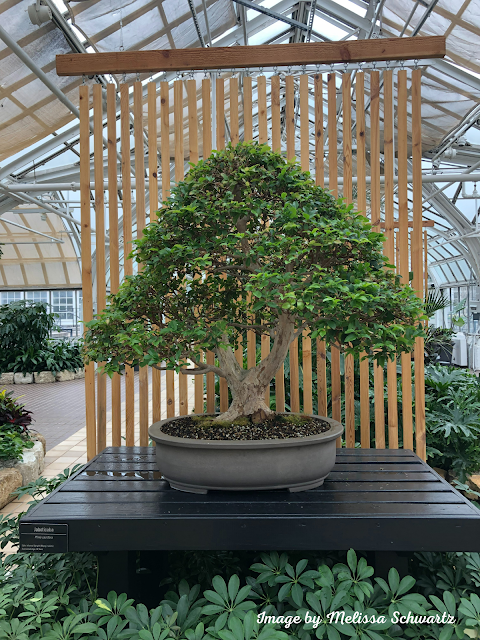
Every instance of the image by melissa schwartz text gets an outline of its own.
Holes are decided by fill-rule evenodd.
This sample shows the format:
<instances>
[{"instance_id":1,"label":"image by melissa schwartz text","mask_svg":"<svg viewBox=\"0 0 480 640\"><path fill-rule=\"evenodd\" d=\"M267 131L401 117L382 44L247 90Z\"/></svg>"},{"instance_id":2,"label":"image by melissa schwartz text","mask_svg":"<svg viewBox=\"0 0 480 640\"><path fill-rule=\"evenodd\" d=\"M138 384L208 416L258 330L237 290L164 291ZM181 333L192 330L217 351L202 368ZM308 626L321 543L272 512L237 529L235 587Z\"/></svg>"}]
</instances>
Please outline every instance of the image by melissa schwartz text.
<instances>
[{"instance_id":1,"label":"image by melissa schwartz text","mask_svg":"<svg viewBox=\"0 0 480 640\"><path fill-rule=\"evenodd\" d=\"M387 616L381 615L367 615L363 612L341 611L334 611L329 613L324 616L317 616L309 611L305 612L304 617L288 615L281 616L268 615L263 611L257 615L257 622L260 624L279 624L287 629L293 624L307 623L312 623L313 628L316 628L325 621L330 624L340 625L361 624L385 624L387 621ZM416 625L429 624L448 624L452 625L456 623L456 619L445 612L441 615L418 615L410 612L406 615L402 615L396 610L389 619L392 624L412 624Z\"/></svg>"}]
</instances>

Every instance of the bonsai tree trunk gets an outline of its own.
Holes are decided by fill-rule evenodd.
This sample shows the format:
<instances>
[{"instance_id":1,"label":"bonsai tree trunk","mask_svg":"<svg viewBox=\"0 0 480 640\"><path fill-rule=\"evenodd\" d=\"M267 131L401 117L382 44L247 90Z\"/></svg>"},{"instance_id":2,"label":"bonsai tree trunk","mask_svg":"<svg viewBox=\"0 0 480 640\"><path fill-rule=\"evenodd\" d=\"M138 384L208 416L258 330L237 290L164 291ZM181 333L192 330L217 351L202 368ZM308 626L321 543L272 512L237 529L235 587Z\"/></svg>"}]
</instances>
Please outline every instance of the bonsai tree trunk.
<instances>
[{"instance_id":1,"label":"bonsai tree trunk","mask_svg":"<svg viewBox=\"0 0 480 640\"><path fill-rule=\"evenodd\" d=\"M295 336L294 322L288 314L281 314L275 332L275 340L269 355L256 366L246 370L239 365L231 347L215 350L223 374L226 379L231 391L233 400L228 410L216 419L220 421L233 420L242 416L251 416L255 414L269 416L275 413L265 404L265 394L270 382L284 361L291 343Z\"/></svg>"}]
</instances>

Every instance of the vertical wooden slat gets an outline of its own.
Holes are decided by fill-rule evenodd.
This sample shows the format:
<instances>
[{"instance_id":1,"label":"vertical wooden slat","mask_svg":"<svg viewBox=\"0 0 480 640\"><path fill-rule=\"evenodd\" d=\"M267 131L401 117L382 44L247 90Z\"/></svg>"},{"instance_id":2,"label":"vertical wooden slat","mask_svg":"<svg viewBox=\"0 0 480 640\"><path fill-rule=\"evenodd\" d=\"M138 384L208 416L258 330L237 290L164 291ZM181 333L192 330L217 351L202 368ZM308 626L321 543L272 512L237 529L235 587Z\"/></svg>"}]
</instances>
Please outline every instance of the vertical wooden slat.
<instances>
[{"instance_id":1,"label":"vertical wooden slat","mask_svg":"<svg viewBox=\"0 0 480 640\"><path fill-rule=\"evenodd\" d=\"M421 127L421 69L414 69L412 73L412 160L413 220L412 267L413 275L413 287L422 301L424 296L423 287L422 222L422 150ZM415 342L414 354L415 362L415 428L416 452L419 457L426 461L425 403L424 368L424 338L418 337Z\"/></svg>"},{"instance_id":2,"label":"vertical wooden slat","mask_svg":"<svg viewBox=\"0 0 480 640\"><path fill-rule=\"evenodd\" d=\"M287 76L285 80L286 105L285 112L286 144L287 160L295 160L295 115L294 96L295 92L294 85L294 80L292 76ZM290 408L292 412L300 412L299 379L298 338L291 343L289 351L290 371Z\"/></svg>"},{"instance_id":3,"label":"vertical wooden slat","mask_svg":"<svg viewBox=\"0 0 480 640\"><path fill-rule=\"evenodd\" d=\"M101 313L105 309L106 303L106 279L105 256L105 227L104 194L103 137L103 119L102 88L101 84L94 84L93 89L94 131L94 165L95 187L95 220L96 284L96 305L97 313ZM97 372L97 392L96 396L97 408L97 454L106 448L106 376ZM99 368L105 363L98 363Z\"/></svg>"},{"instance_id":4,"label":"vertical wooden slat","mask_svg":"<svg viewBox=\"0 0 480 640\"><path fill-rule=\"evenodd\" d=\"M360 432L361 448L370 448L370 410L369 387L369 381L370 369L369 360L365 356L364 351L360 356Z\"/></svg>"},{"instance_id":5,"label":"vertical wooden slat","mask_svg":"<svg viewBox=\"0 0 480 640\"><path fill-rule=\"evenodd\" d=\"M271 103L272 125L272 150L276 152L281 152L281 130L280 107L280 76L272 76L271 81ZM284 364L282 363L275 376L275 392L276 412L285 412L285 389Z\"/></svg>"},{"instance_id":6,"label":"vertical wooden slat","mask_svg":"<svg viewBox=\"0 0 480 640\"><path fill-rule=\"evenodd\" d=\"M285 114L286 144L287 160L290 161L295 159L295 123L294 100L294 80L292 76L286 76L285 81L285 95L286 101Z\"/></svg>"},{"instance_id":7,"label":"vertical wooden slat","mask_svg":"<svg viewBox=\"0 0 480 640\"><path fill-rule=\"evenodd\" d=\"M374 363L374 379L375 423L375 444L376 448L383 449L385 448L385 424L384 401L384 375L383 368L378 365L376 361Z\"/></svg>"},{"instance_id":8,"label":"vertical wooden slat","mask_svg":"<svg viewBox=\"0 0 480 640\"><path fill-rule=\"evenodd\" d=\"M375 231L380 231L380 127L379 112L380 96L379 75L379 71L370 71L370 98L371 102L370 109L370 119L371 167L371 223Z\"/></svg>"},{"instance_id":9,"label":"vertical wooden slat","mask_svg":"<svg viewBox=\"0 0 480 640\"><path fill-rule=\"evenodd\" d=\"M196 414L200 414L204 413L204 375L196 375L194 379L194 411ZM204 353L200 351L199 358L202 363L204 360Z\"/></svg>"},{"instance_id":10,"label":"vertical wooden slat","mask_svg":"<svg viewBox=\"0 0 480 640\"><path fill-rule=\"evenodd\" d=\"M252 330L247 330L247 366L249 369L256 366L256 333ZM249 307L251 304L251 293L247 293L247 301ZM250 313L249 315L250 320L249 324L254 324L254 318Z\"/></svg>"},{"instance_id":11,"label":"vertical wooden slat","mask_svg":"<svg viewBox=\"0 0 480 640\"><path fill-rule=\"evenodd\" d=\"M243 366L243 337L240 335L238 340L236 349L235 350L235 356L238 363L242 368Z\"/></svg>"},{"instance_id":12,"label":"vertical wooden slat","mask_svg":"<svg viewBox=\"0 0 480 640\"><path fill-rule=\"evenodd\" d=\"M336 81L336 74L328 74L327 82L328 96L328 123L329 189L336 199L338 196L338 169L337 146L337 104ZM341 387L340 364L340 352L337 346L332 346L331 351L331 383L332 405L332 418L341 422ZM341 446L341 438L337 438L337 447Z\"/></svg>"},{"instance_id":13,"label":"vertical wooden slat","mask_svg":"<svg viewBox=\"0 0 480 640\"><path fill-rule=\"evenodd\" d=\"M391 70L385 70L383 75L384 89L384 156L385 196L385 227L383 232L385 236L384 249L384 254L393 264L394 260L394 228L393 183L394 171L393 122L393 79Z\"/></svg>"},{"instance_id":14,"label":"vertical wooden slat","mask_svg":"<svg viewBox=\"0 0 480 640\"><path fill-rule=\"evenodd\" d=\"M352 188L352 136L351 131L352 127L351 104L351 75L345 72L342 76L343 129L343 196L347 204L351 204L353 199ZM345 356L345 369L344 373L345 387L345 436L346 446L350 448L355 448L355 401L354 360L353 355L349 354Z\"/></svg>"},{"instance_id":15,"label":"vertical wooden slat","mask_svg":"<svg viewBox=\"0 0 480 640\"><path fill-rule=\"evenodd\" d=\"M87 322L93 319L91 240L90 180L90 143L89 120L89 87L81 85L79 89L80 127L80 187L81 209L81 240L83 320ZM87 458L91 460L96 454L96 428L95 405L95 372L94 363L92 362L85 366L85 392L86 414Z\"/></svg>"},{"instance_id":16,"label":"vertical wooden slat","mask_svg":"<svg viewBox=\"0 0 480 640\"><path fill-rule=\"evenodd\" d=\"M366 193L365 134L366 130L365 123L365 108L364 73L359 71L356 75L356 129L357 151L357 210L365 216L367 207L366 200ZM362 448L370 448L370 409L369 386L369 362L364 353L360 354L359 372L360 376L360 439Z\"/></svg>"},{"instance_id":17,"label":"vertical wooden slat","mask_svg":"<svg viewBox=\"0 0 480 640\"><path fill-rule=\"evenodd\" d=\"M314 80L315 112L315 166L316 184L323 187L324 185L324 144L323 121L323 76L320 74L316 74Z\"/></svg>"},{"instance_id":18,"label":"vertical wooden slat","mask_svg":"<svg viewBox=\"0 0 480 640\"><path fill-rule=\"evenodd\" d=\"M399 271L404 285L409 283L408 199L407 173L408 167L407 122L407 70L398 70L397 125L398 135L397 139L398 157L398 177L399 255L400 260ZM402 375L402 407L403 429L403 447L413 450L413 423L412 400L411 353L401 353Z\"/></svg>"},{"instance_id":19,"label":"vertical wooden slat","mask_svg":"<svg viewBox=\"0 0 480 640\"><path fill-rule=\"evenodd\" d=\"M392 71L386 70L384 74L384 163L385 185L385 231L386 239L384 245L384 252L390 262L394 265L394 205L393 201L394 195L393 179L394 173L393 114L393 84ZM387 361L387 396L388 418L388 448L398 448L398 425L397 392L396 359Z\"/></svg>"},{"instance_id":20,"label":"vertical wooden slat","mask_svg":"<svg viewBox=\"0 0 480 640\"><path fill-rule=\"evenodd\" d=\"M257 77L258 106L258 115L259 137L259 141L262 145L268 143L267 114L267 101L266 82L266 78L263 74Z\"/></svg>"},{"instance_id":21,"label":"vertical wooden slat","mask_svg":"<svg viewBox=\"0 0 480 640\"><path fill-rule=\"evenodd\" d=\"M300 117L300 147L301 167L303 171L309 171L309 115L308 92L308 75L301 75L299 82Z\"/></svg>"},{"instance_id":22,"label":"vertical wooden slat","mask_svg":"<svg viewBox=\"0 0 480 640\"><path fill-rule=\"evenodd\" d=\"M272 131L272 150L276 152L281 151L281 140L280 117L280 76L272 76L271 81L271 109Z\"/></svg>"},{"instance_id":23,"label":"vertical wooden slat","mask_svg":"<svg viewBox=\"0 0 480 640\"><path fill-rule=\"evenodd\" d=\"M117 142L116 119L116 92L114 84L110 83L107 86L107 125L108 147L108 197L109 219L109 258L110 280L110 291L113 295L118 292L119 284L119 239L117 177ZM115 373L111 379L112 399L112 446L121 446L121 377Z\"/></svg>"},{"instance_id":24,"label":"vertical wooden slat","mask_svg":"<svg viewBox=\"0 0 480 640\"><path fill-rule=\"evenodd\" d=\"M198 143L198 121L197 106L196 83L194 79L190 79L186 83L188 106L188 129L189 151L190 162L194 164L198 163L199 158ZM194 407L195 413L203 413L203 393L204 381L201 375L194 376ZM203 362L203 352L198 355Z\"/></svg>"},{"instance_id":25,"label":"vertical wooden slat","mask_svg":"<svg viewBox=\"0 0 480 640\"><path fill-rule=\"evenodd\" d=\"M216 78L216 126L217 134L216 141L217 149L220 150L225 148L225 124L224 101L224 90L225 82L223 78Z\"/></svg>"},{"instance_id":26,"label":"vertical wooden slat","mask_svg":"<svg viewBox=\"0 0 480 640\"><path fill-rule=\"evenodd\" d=\"M318 410L318 415L327 417L327 390L326 367L326 345L325 341L317 340L316 346L317 350L317 376Z\"/></svg>"},{"instance_id":27,"label":"vertical wooden slat","mask_svg":"<svg viewBox=\"0 0 480 640\"><path fill-rule=\"evenodd\" d=\"M243 78L243 92L244 114L243 113L244 121L244 141L251 141L253 137L253 130L252 107L252 78L248 76Z\"/></svg>"},{"instance_id":28,"label":"vertical wooden slat","mask_svg":"<svg viewBox=\"0 0 480 640\"><path fill-rule=\"evenodd\" d=\"M270 336L266 334L262 334L261 339L261 359L263 360L267 357L270 352ZM265 392L265 402L269 408L270 406L270 383Z\"/></svg>"},{"instance_id":29,"label":"vertical wooden slat","mask_svg":"<svg viewBox=\"0 0 480 640\"><path fill-rule=\"evenodd\" d=\"M314 79L315 119L315 174L316 184L323 187L324 185L324 140L323 117L323 75L317 74ZM324 341L317 339L316 346L317 382L318 410L318 415L327 417L327 388L326 365L326 345Z\"/></svg>"},{"instance_id":30,"label":"vertical wooden slat","mask_svg":"<svg viewBox=\"0 0 480 640\"><path fill-rule=\"evenodd\" d=\"M243 78L244 88L244 141L249 141L253 139L253 119L252 115L253 111L252 96L252 78L248 76ZM247 333L247 368L250 369L256 365L256 335L254 331L249 330ZM247 304L251 305L251 294L247 293Z\"/></svg>"},{"instance_id":31,"label":"vertical wooden slat","mask_svg":"<svg viewBox=\"0 0 480 640\"><path fill-rule=\"evenodd\" d=\"M135 152L136 196L136 211L137 239L142 237L146 222L145 199L145 185L143 179L145 175L143 128L143 95L141 82L134 82L134 130ZM149 415L148 380L148 367L140 367L139 374L139 414L140 446L148 446L149 436L148 437ZM137 268L141 270L141 264Z\"/></svg>"},{"instance_id":32,"label":"vertical wooden slat","mask_svg":"<svg viewBox=\"0 0 480 640\"><path fill-rule=\"evenodd\" d=\"M312 339L303 331L302 340L302 354L303 376L303 413L309 415L313 414L313 398L312 375Z\"/></svg>"},{"instance_id":33,"label":"vertical wooden slat","mask_svg":"<svg viewBox=\"0 0 480 640\"><path fill-rule=\"evenodd\" d=\"M398 197L400 268L400 272L404 285L409 283L408 224L408 189L407 176L408 162L407 129L407 103L408 99L407 88L407 70L399 70L398 75L397 119L398 123L397 127L398 133L397 139L398 157L398 187L397 191Z\"/></svg>"},{"instance_id":34,"label":"vertical wooden slat","mask_svg":"<svg viewBox=\"0 0 480 640\"><path fill-rule=\"evenodd\" d=\"M150 222L157 220L158 198L158 169L157 146L157 87L155 82L148 83L148 166L149 190ZM152 368L152 417L154 423L161 419L161 373L158 369Z\"/></svg>"},{"instance_id":35,"label":"vertical wooden slat","mask_svg":"<svg viewBox=\"0 0 480 640\"><path fill-rule=\"evenodd\" d=\"M211 106L211 83L210 79L206 78L202 80L202 116L203 138L203 158L206 159L210 156L211 152L212 140Z\"/></svg>"},{"instance_id":36,"label":"vertical wooden slat","mask_svg":"<svg viewBox=\"0 0 480 640\"><path fill-rule=\"evenodd\" d=\"M217 149L225 149L225 112L224 91L225 81L221 78L216 79L216 131ZM220 376L219 381L220 409L221 412L225 412L228 408L228 385L226 379Z\"/></svg>"},{"instance_id":37,"label":"vertical wooden slat","mask_svg":"<svg viewBox=\"0 0 480 640\"><path fill-rule=\"evenodd\" d=\"M206 373L206 380L207 402L207 413L211 414L215 412L215 381L214 372ZM207 350L206 356L206 360L207 364L213 365L215 362L215 356L213 352Z\"/></svg>"},{"instance_id":38,"label":"vertical wooden slat","mask_svg":"<svg viewBox=\"0 0 480 640\"><path fill-rule=\"evenodd\" d=\"M170 194L170 147L169 134L170 130L169 117L169 87L168 82L160 82L160 93L161 137L161 154L162 176L162 200L166 201ZM175 413L175 375L173 371L166 371L165 377L166 383L166 405L167 417L174 417Z\"/></svg>"},{"instance_id":39,"label":"vertical wooden slat","mask_svg":"<svg viewBox=\"0 0 480 640\"><path fill-rule=\"evenodd\" d=\"M197 107L196 84L195 79L191 79L186 82L188 106L188 128L189 154L190 162L194 164L198 163L199 156L198 149L198 120Z\"/></svg>"},{"instance_id":40,"label":"vertical wooden slat","mask_svg":"<svg viewBox=\"0 0 480 640\"><path fill-rule=\"evenodd\" d=\"M308 75L301 75L300 78L299 96L300 100L300 137L301 145L300 149L301 161L301 167L303 171L309 171L310 167L309 156L309 112L308 89ZM303 379L303 412L307 414L313 414L312 364L312 350L311 339L308 335L308 331L304 331L302 337L302 357Z\"/></svg>"},{"instance_id":41,"label":"vertical wooden slat","mask_svg":"<svg viewBox=\"0 0 480 640\"><path fill-rule=\"evenodd\" d=\"M391 70L386 70L383 75L384 87L384 148L385 202L384 206L385 214L385 227L384 231L386 238L384 245L384 253L391 264L395 265L394 218L394 137L393 114L393 78ZM387 362L387 399L388 421L388 447L398 449L398 423L396 358Z\"/></svg>"},{"instance_id":42,"label":"vertical wooden slat","mask_svg":"<svg viewBox=\"0 0 480 640\"><path fill-rule=\"evenodd\" d=\"M258 109L259 144L268 144L267 113L267 102L266 79L265 75L259 75L257 78ZM265 359L268 355L270 351L270 337L265 334L261 334L261 360ZM270 407L270 384L265 392L265 403Z\"/></svg>"},{"instance_id":43,"label":"vertical wooden slat","mask_svg":"<svg viewBox=\"0 0 480 640\"><path fill-rule=\"evenodd\" d=\"M239 98L238 91L238 78L232 77L230 80L230 128L231 142L234 146L238 144L239 140L239 115L238 102Z\"/></svg>"},{"instance_id":44,"label":"vertical wooden slat","mask_svg":"<svg viewBox=\"0 0 480 640\"><path fill-rule=\"evenodd\" d=\"M174 133L175 155L175 182L177 183L183 180L184 176L184 137L183 114L183 80L176 80L174 83ZM178 377L179 395L179 415L188 415L188 376L180 373Z\"/></svg>"},{"instance_id":45,"label":"vertical wooden slat","mask_svg":"<svg viewBox=\"0 0 480 640\"><path fill-rule=\"evenodd\" d=\"M337 103L336 80L336 73L328 74L327 80L328 98L328 154L329 176L329 189L334 197L338 198L338 170L337 147Z\"/></svg>"},{"instance_id":46,"label":"vertical wooden slat","mask_svg":"<svg viewBox=\"0 0 480 640\"><path fill-rule=\"evenodd\" d=\"M202 81L202 110L203 132L203 158L206 159L210 156L212 149L212 129L211 106L211 80L207 78ZM206 375L206 407L207 413L215 413L215 381L213 372ZM206 351L206 360L207 364L214 364L215 360L213 352ZM203 400L202 402L202 413L203 411ZM202 382L204 377L202 376Z\"/></svg>"},{"instance_id":47,"label":"vertical wooden slat","mask_svg":"<svg viewBox=\"0 0 480 640\"><path fill-rule=\"evenodd\" d=\"M295 339L291 344L289 349L290 369L290 407L292 412L300 412L299 380L299 367L298 344L298 339Z\"/></svg>"},{"instance_id":48,"label":"vertical wooden slat","mask_svg":"<svg viewBox=\"0 0 480 640\"><path fill-rule=\"evenodd\" d=\"M380 231L380 127L379 112L380 96L379 71L370 71L370 97L371 101L370 112L371 116L370 121L371 125L370 132L371 151L370 149L371 160L370 162L371 170L371 223L374 231ZM376 360L373 365L374 371L375 428L375 436L376 448L385 448L385 430L383 368L378 366Z\"/></svg>"},{"instance_id":49,"label":"vertical wooden slat","mask_svg":"<svg viewBox=\"0 0 480 640\"><path fill-rule=\"evenodd\" d=\"M230 79L230 132L232 145L237 145L239 142L239 110L238 106L239 96L239 85L238 80L235 76ZM242 337L240 336L235 352L235 356L238 363L243 367L243 354Z\"/></svg>"},{"instance_id":50,"label":"vertical wooden slat","mask_svg":"<svg viewBox=\"0 0 480 640\"><path fill-rule=\"evenodd\" d=\"M133 274L132 260L127 257L132 249L132 213L131 190L131 169L130 146L129 94L128 85L122 84L120 89L121 97L121 139L123 206L123 236L124 258L124 275L128 276ZM134 425L135 404L134 387L134 370L130 367L125 365L125 446L134 446L135 442Z\"/></svg>"}]
</instances>

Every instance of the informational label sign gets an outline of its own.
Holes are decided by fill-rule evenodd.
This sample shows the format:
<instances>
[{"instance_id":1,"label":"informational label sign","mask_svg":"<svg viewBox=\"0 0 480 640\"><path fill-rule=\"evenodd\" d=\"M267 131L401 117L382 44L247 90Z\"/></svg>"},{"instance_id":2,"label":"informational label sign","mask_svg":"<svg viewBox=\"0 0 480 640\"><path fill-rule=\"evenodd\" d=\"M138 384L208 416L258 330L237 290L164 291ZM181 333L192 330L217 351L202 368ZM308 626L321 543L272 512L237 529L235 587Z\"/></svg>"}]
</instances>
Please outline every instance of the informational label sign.
<instances>
[{"instance_id":1,"label":"informational label sign","mask_svg":"<svg viewBox=\"0 0 480 640\"><path fill-rule=\"evenodd\" d=\"M38 523L20 523L20 552L27 552L52 553L63 553L68 551L68 524Z\"/></svg>"}]
</instances>

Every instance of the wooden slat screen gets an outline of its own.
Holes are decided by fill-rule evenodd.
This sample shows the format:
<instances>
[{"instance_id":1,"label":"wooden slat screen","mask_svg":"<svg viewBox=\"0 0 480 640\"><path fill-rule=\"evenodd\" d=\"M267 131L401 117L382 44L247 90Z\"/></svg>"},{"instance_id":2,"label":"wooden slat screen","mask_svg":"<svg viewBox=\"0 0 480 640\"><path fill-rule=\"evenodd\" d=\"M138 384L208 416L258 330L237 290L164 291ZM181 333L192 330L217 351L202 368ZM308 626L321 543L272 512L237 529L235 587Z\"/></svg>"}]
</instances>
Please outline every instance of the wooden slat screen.
<instances>
[{"instance_id":1,"label":"wooden slat screen","mask_svg":"<svg viewBox=\"0 0 480 640\"><path fill-rule=\"evenodd\" d=\"M381 224L385 234L384 253L405 282L413 270L413 287L422 297L426 280L425 261L426 242L422 229L421 165L421 121L420 71L399 70L346 72L324 75L250 76L180 79L120 86L120 121L117 133L115 85L102 86L80 87L81 123L82 278L85 321L106 306L106 291L116 292L123 277L133 274L136 267L128 257L133 237L140 237L144 226L156 219L158 207L168 198L172 182L182 180L189 163L210 156L213 142L218 150L243 140L256 140L301 163L302 170L311 171L316 182L369 217L376 230ZM420 457L425 457L423 341L417 338L413 367L410 353L400 356L401 377L397 379L397 361L389 362L384 369L362 358L344 357L336 344L331 347L305 333L291 344L285 367L279 369L265 398L273 408L330 416L345 423L345 437L336 446L391 448L415 448ZM193 378L153 369L134 372L128 365L123 376L115 375L111 382L88 365L85 378L88 458L110 444L116 445L148 444L148 424L164 417L226 410L229 400L228 384L211 373ZM270 338L246 331L235 350L237 361L252 366L270 352ZM411 138L413 153L413 227L409 253L408 150ZM90 195L89 116L93 105L94 197ZM93 216L96 229L95 270L91 264ZM107 158L108 189L105 193L103 165ZM207 363L215 363L215 353L207 352L202 356ZM103 150L103 127L107 127L108 148ZM107 406L107 386L111 384L111 406ZM416 403L412 411L413 383ZM401 388L401 406L396 390ZM121 151L121 167L116 152Z\"/></svg>"}]
</instances>

